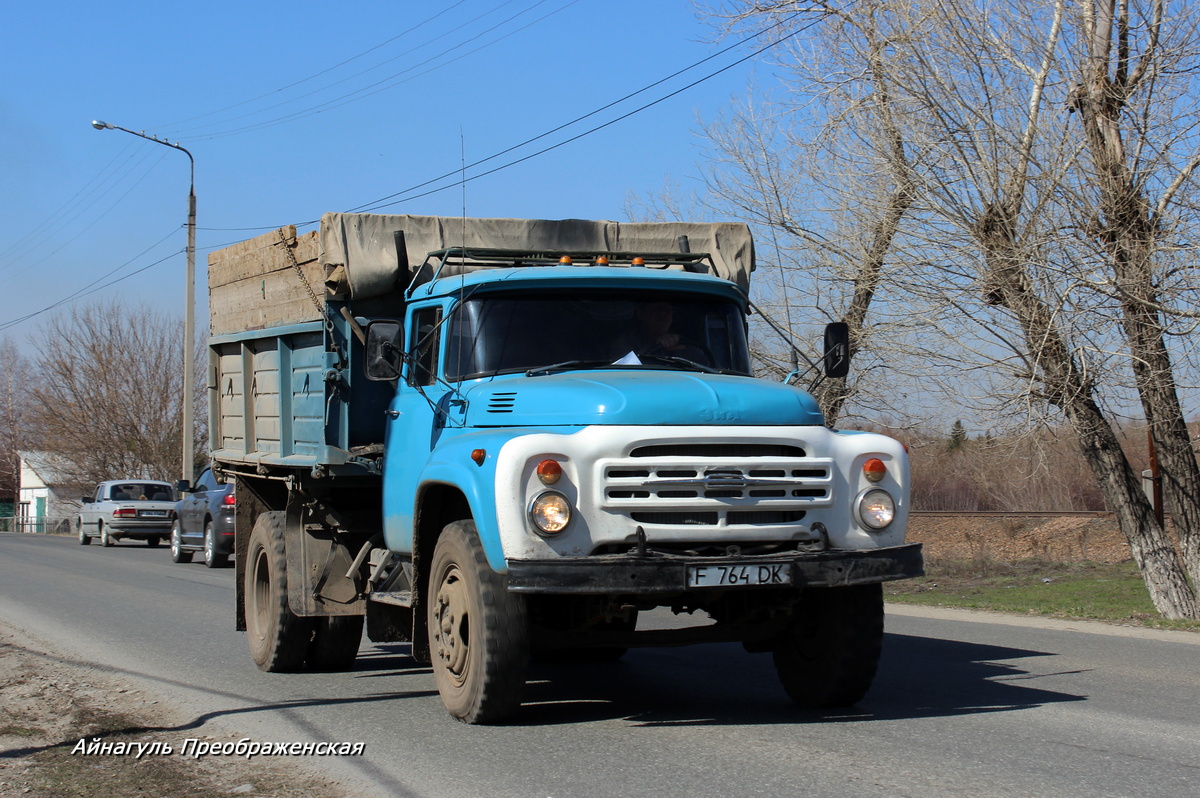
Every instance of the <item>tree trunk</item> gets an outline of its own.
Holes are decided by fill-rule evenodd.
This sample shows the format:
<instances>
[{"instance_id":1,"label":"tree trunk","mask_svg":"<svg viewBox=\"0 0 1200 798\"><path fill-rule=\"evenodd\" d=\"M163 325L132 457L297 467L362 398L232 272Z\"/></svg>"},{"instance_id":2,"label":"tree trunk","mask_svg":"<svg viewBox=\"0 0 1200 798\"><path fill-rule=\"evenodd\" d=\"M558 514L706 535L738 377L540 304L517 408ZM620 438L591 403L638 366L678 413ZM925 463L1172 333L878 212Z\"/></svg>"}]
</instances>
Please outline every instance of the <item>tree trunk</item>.
<instances>
[{"instance_id":1,"label":"tree trunk","mask_svg":"<svg viewBox=\"0 0 1200 798\"><path fill-rule=\"evenodd\" d=\"M1126 458L1116 434L1095 401L1095 386L1077 364L1054 323L1051 311L1035 293L1012 233L1014 228L1011 210L995 205L985 210L975 232L985 255L987 298L1016 314L1047 400L1064 411L1077 435L1082 452L1098 482L1102 492L1130 546L1156 609L1166 618L1200 619L1200 605L1175 549L1141 489L1140 478Z\"/></svg>"},{"instance_id":2,"label":"tree trunk","mask_svg":"<svg viewBox=\"0 0 1200 798\"><path fill-rule=\"evenodd\" d=\"M1162 4L1155 1L1147 29L1146 45L1136 66L1131 61L1129 7L1097 6L1086 76L1076 104L1095 171L1099 199L1097 221L1092 232L1109 254L1123 315L1122 322L1129 348L1136 386L1157 452L1167 513L1171 515L1180 544L1179 549L1194 585L1200 587L1200 470L1177 391L1172 360L1165 342L1165 329L1156 284L1154 262L1164 221L1152 206L1138 177L1131 172L1122 138L1122 118L1132 94L1137 90L1151 63L1161 57L1157 49L1162 18Z\"/></svg>"}]
</instances>

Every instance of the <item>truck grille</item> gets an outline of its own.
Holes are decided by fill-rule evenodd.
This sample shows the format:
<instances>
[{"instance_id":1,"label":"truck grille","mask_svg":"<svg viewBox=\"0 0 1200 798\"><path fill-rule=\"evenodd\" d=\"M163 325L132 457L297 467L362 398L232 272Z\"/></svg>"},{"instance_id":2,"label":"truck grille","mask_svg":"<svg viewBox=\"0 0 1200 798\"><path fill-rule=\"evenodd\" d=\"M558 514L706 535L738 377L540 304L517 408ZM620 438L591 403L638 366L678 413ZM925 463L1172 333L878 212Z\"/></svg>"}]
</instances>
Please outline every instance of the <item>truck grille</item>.
<instances>
[{"instance_id":1,"label":"truck grille","mask_svg":"<svg viewBox=\"0 0 1200 798\"><path fill-rule=\"evenodd\" d=\"M799 446L748 443L672 444L643 446L632 450L628 457L605 461L599 469L603 509L625 515L638 524L701 527L774 527L799 524L809 509L831 506L833 463L829 458L809 458Z\"/></svg>"}]
</instances>

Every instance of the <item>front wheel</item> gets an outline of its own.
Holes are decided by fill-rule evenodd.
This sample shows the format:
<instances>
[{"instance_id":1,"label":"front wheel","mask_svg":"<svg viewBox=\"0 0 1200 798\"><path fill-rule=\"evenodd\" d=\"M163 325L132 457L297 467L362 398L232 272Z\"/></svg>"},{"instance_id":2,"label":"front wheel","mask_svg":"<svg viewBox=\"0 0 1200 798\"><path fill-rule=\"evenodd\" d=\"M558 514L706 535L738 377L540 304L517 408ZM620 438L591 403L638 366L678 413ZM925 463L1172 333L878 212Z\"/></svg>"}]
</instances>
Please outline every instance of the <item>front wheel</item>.
<instances>
[{"instance_id":1,"label":"front wheel","mask_svg":"<svg viewBox=\"0 0 1200 798\"><path fill-rule=\"evenodd\" d=\"M465 520L446 525L439 538L432 557L427 606L427 625L434 677L444 705L453 717L472 724L494 723L508 717L520 706L529 656L529 635L524 600L507 591L503 578L490 568L472 520Z\"/></svg>"},{"instance_id":2,"label":"front wheel","mask_svg":"<svg viewBox=\"0 0 1200 798\"><path fill-rule=\"evenodd\" d=\"M244 579L245 618L249 646L253 660L261 670L271 672L293 672L301 669L313 634L313 625L310 619L295 615L290 609L288 597L284 535L286 512L264 512L256 519L249 542Z\"/></svg>"},{"instance_id":3,"label":"front wheel","mask_svg":"<svg viewBox=\"0 0 1200 798\"><path fill-rule=\"evenodd\" d=\"M191 551L185 551L182 547L182 536L180 522L176 521L172 527L170 539L170 546L173 563L188 563L192 561L193 555Z\"/></svg>"},{"instance_id":4,"label":"front wheel","mask_svg":"<svg viewBox=\"0 0 1200 798\"><path fill-rule=\"evenodd\" d=\"M87 535L81 520L77 519L76 523L79 541L80 545L88 546L91 542L91 538Z\"/></svg>"},{"instance_id":5,"label":"front wheel","mask_svg":"<svg viewBox=\"0 0 1200 798\"><path fill-rule=\"evenodd\" d=\"M871 584L846 587L813 589L797 609L790 627L776 642L773 651L777 673L788 695L799 705L806 708L846 707L857 703L866 693L873 681L881 651L884 626L884 611L881 584Z\"/></svg>"}]
</instances>

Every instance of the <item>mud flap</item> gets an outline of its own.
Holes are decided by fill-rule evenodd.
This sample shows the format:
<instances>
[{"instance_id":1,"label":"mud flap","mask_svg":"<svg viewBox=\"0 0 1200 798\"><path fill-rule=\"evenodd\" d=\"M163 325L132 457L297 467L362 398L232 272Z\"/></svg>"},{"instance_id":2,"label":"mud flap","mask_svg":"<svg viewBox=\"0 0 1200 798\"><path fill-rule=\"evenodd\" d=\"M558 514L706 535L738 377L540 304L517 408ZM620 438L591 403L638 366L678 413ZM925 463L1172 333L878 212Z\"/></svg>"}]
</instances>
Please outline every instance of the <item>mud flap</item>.
<instances>
[{"instance_id":1,"label":"mud flap","mask_svg":"<svg viewBox=\"0 0 1200 798\"><path fill-rule=\"evenodd\" d=\"M366 610L366 601L361 589L362 577L356 573L352 579L346 576L354 561L356 553L349 548L347 536L324 528L306 529L301 517L302 508L293 502L288 508L285 541L290 609L299 616L363 615Z\"/></svg>"}]
</instances>

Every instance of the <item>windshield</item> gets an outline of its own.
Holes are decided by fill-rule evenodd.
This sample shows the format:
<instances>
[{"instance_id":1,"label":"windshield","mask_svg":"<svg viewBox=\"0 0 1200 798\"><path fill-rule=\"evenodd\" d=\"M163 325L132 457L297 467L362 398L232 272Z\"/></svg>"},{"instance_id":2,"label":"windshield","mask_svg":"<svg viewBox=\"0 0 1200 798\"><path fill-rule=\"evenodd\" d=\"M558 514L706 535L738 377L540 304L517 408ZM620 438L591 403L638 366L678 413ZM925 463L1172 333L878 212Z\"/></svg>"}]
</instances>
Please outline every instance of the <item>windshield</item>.
<instances>
[{"instance_id":1,"label":"windshield","mask_svg":"<svg viewBox=\"0 0 1200 798\"><path fill-rule=\"evenodd\" d=\"M628 367L695 368L745 374L750 373L743 314L733 300L695 294L593 290L583 299L577 289L570 292L540 292L536 295L508 294L467 299L452 315L446 349L446 377L451 380L501 373L535 370L557 365L568 367L600 367L615 364Z\"/></svg>"}]
</instances>

